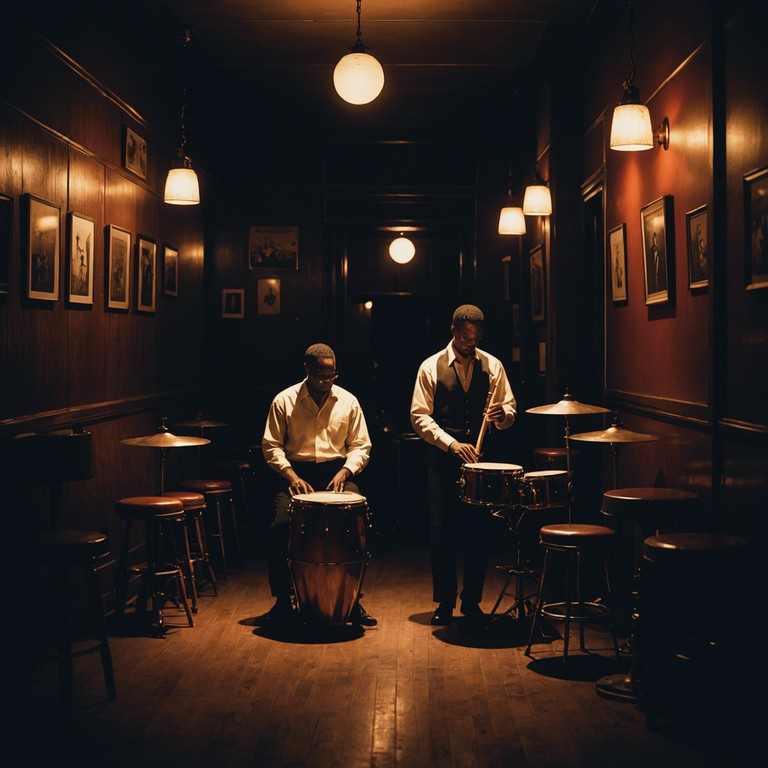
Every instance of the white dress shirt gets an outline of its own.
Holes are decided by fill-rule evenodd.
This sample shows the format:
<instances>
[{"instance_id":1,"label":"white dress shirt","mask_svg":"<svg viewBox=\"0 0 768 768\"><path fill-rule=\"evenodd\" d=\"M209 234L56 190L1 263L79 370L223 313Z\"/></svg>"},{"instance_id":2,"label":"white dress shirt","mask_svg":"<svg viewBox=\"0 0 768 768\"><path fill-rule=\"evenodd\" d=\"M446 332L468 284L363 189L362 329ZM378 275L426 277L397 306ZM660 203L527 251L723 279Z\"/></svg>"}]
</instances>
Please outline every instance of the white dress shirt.
<instances>
[{"instance_id":1,"label":"white dress shirt","mask_svg":"<svg viewBox=\"0 0 768 768\"><path fill-rule=\"evenodd\" d=\"M263 453L268 465L280 474L290 467L292 461L321 462L343 458L345 467L354 475L362 471L369 461L371 442L362 409L356 397L342 388L334 385L320 408L312 397L305 380L278 393L274 399L269 410L262 442Z\"/></svg>"},{"instance_id":2,"label":"white dress shirt","mask_svg":"<svg viewBox=\"0 0 768 768\"><path fill-rule=\"evenodd\" d=\"M451 340L446 348L426 359L419 368L412 397L410 412L411 424L419 436L427 442L446 451L457 440L440 427L432 416L434 409L434 401L437 384L437 361L448 349L448 364L456 370L462 365L458 360ZM475 349L473 368L484 363L489 375L490 386L495 390L491 404L506 403L503 407L505 415L502 421L493 424L501 429L506 429L514 423L516 412L516 401L502 364L497 358L479 349ZM459 379L465 392L468 388L472 376L465 379L459 374Z\"/></svg>"}]
</instances>

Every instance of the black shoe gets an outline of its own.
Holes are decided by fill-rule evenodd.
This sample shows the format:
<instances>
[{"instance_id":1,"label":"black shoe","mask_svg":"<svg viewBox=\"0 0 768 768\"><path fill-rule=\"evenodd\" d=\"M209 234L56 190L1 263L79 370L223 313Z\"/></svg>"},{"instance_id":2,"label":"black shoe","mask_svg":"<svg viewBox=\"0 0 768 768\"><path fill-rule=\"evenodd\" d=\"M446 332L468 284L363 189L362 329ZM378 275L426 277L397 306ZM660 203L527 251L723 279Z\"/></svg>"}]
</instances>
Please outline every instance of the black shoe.
<instances>
[{"instance_id":1,"label":"black shoe","mask_svg":"<svg viewBox=\"0 0 768 768\"><path fill-rule=\"evenodd\" d=\"M297 615L289 598L278 598L272 608L263 616L271 622L278 623L286 623L292 621Z\"/></svg>"},{"instance_id":2,"label":"black shoe","mask_svg":"<svg viewBox=\"0 0 768 768\"><path fill-rule=\"evenodd\" d=\"M463 615L468 618L477 619L483 618L485 614L477 603L462 602L460 610Z\"/></svg>"},{"instance_id":3,"label":"black shoe","mask_svg":"<svg viewBox=\"0 0 768 768\"><path fill-rule=\"evenodd\" d=\"M356 603L350 615L350 621L352 624L369 627L377 625L377 619L369 615L365 610L360 603Z\"/></svg>"},{"instance_id":4,"label":"black shoe","mask_svg":"<svg viewBox=\"0 0 768 768\"><path fill-rule=\"evenodd\" d=\"M431 625L442 626L450 624L453 620L453 610L452 606L440 604L434 612L430 622Z\"/></svg>"}]
</instances>

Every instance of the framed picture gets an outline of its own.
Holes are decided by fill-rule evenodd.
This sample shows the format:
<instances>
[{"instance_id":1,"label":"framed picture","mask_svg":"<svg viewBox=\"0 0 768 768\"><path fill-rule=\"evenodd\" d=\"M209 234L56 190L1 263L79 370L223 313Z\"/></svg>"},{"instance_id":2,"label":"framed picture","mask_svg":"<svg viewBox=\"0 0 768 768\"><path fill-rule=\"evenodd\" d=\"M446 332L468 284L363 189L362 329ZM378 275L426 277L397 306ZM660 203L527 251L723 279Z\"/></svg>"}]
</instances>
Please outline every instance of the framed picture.
<instances>
[{"instance_id":1,"label":"framed picture","mask_svg":"<svg viewBox=\"0 0 768 768\"><path fill-rule=\"evenodd\" d=\"M164 295L178 297L178 280L179 258L178 250L167 244L163 245L163 266L162 289Z\"/></svg>"},{"instance_id":2,"label":"framed picture","mask_svg":"<svg viewBox=\"0 0 768 768\"><path fill-rule=\"evenodd\" d=\"M156 244L154 240L142 235L137 235L136 251L137 255L137 312L156 312Z\"/></svg>"},{"instance_id":3,"label":"framed picture","mask_svg":"<svg viewBox=\"0 0 768 768\"><path fill-rule=\"evenodd\" d=\"M7 195L0 194L0 294L6 294L10 293L10 258L12 243L13 199Z\"/></svg>"},{"instance_id":4,"label":"framed picture","mask_svg":"<svg viewBox=\"0 0 768 768\"><path fill-rule=\"evenodd\" d=\"M613 302L621 302L627 300L626 239L626 224L622 224L610 230L608 234L608 247L609 269L611 277L611 295Z\"/></svg>"},{"instance_id":5,"label":"framed picture","mask_svg":"<svg viewBox=\"0 0 768 768\"><path fill-rule=\"evenodd\" d=\"M67 273L68 293L67 298L70 303L93 304L93 280L95 252L95 221L89 217L70 211L67 215L68 225L67 256Z\"/></svg>"},{"instance_id":6,"label":"framed picture","mask_svg":"<svg viewBox=\"0 0 768 768\"><path fill-rule=\"evenodd\" d=\"M670 302L672 273L669 268L670 257L674 267L674 250L672 196L666 195L641 208L641 224L644 264L646 305Z\"/></svg>"},{"instance_id":7,"label":"framed picture","mask_svg":"<svg viewBox=\"0 0 768 768\"><path fill-rule=\"evenodd\" d=\"M123 165L125 168L141 178L146 180L147 172L147 142L137 133L127 126L124 126L123 135L123 153L122 151Z\"/></svg>"},{"instance_id":8,"label":"framed picture","mask_svg":"<svg viewBox=\"0 0 768 768\"><path fill-rule=\"evenodd\" d=\"M108 225L106 229L107 262L106 275L106 281L107 309L128 309L130 297L131 258L132 236L128 231L114 225Z\"/></svg>"},{"instance_id":9,"label":"framed picture","mask_svg":"<svg viewBox=\"0 0 768 768\"><path fill-rule=\"evenodd\" d=\"M244 318L244 289L222 289L222 318Z\"/></svg>"},{"instance_id":10,"label":"framed picture","mask_svg":"<svg viewBox=\"0 0 768 768\"><path fill-rule=\"evenodd\" d=\"M27 271L27 295L29 299L56 301L59 297L60 233L60 207L28 194L25 195L27 215L26 245Z\"/></svg>"},{"instance_id":11,"label":"framed picture","mask_svg":"<svg viewBox=\"0 0 768 768\"><path fill-rule=\"evenodd\" d=\"M248 251L248 263L249 269L282 270L298 270L298 227L265 227L251 226L249 230Z\"/></svg>"},{"instance_id":12,"label":"framed picture","mask_svg":"<svg viewBox=\"0 0 768 768\"><path fill-rule=\"evenodd\" d=\"M745 221L746 225L746 254L747 258L746 271L747 290L752 290L768 288L768 167L749 173L744 180Z\"/></svg>"},{"instance_id":13,"label":"framed picture","mask_svg":"<svg viewBox=\"0 0 768 768\"><path fill-rule=\"evenodd\" d=\"M706 287L709 282L708 235L708 217L707 206L703 205L686 214L687 249L688 257L689 287L692 289Z\"/></svg>"},{"instance_id":14,"label":"framed picture","mask_svg":"<svg viewBox=\"0 0 768 768\"><path fill-rule=\"evenodd\" d=\"M276 278L258 279L258 307L257 314L264 315L274 315L280 313L280 280Z\"/></svg>"},{"instance_id":15,"label":"framed picture","mask_svg":"<svg viewBox=\"0 0 768 768\"><path fill-rule=\"evenodd\" d=\"M530 250L530 273L531 295L531 317L533 321L544 321L546 316L546 307L545 303L546 291L546 279L543 244L539 244Z\"/></svg>"}]
</instances>

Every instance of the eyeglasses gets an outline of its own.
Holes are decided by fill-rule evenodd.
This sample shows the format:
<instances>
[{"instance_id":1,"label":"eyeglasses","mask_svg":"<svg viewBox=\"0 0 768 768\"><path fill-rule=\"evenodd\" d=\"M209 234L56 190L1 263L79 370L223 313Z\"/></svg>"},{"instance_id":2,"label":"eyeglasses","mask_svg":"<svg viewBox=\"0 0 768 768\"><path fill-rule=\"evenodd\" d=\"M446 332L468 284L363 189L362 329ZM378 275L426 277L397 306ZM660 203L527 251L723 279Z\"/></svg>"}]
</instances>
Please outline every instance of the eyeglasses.
<instances>
[{"instance_id":1,"label":"eyeglasses","mask_svg":"<svg viewBox=\"0 0 768 768\"><path fill-rule=\"evenodd\" d=\"M336 371L326 374L316 373L310 370L308 370L309 375L313 376L317 380L322 383L335 381L340 374Z\"/></svg>"}]
</instances>

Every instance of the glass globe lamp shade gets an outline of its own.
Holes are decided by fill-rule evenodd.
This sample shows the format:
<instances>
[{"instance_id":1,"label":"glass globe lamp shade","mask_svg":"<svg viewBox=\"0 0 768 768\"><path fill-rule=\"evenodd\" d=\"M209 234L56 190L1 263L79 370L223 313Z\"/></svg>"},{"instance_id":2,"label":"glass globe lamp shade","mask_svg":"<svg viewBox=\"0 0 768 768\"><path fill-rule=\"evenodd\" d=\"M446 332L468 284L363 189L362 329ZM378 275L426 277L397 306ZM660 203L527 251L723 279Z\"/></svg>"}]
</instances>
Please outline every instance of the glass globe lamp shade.
<instances>
[{"instance_id":1,"label":"glass globe lamp shade","mask_svg":"<svg viewBox=\"0 0 768 768\"><path fill-rule=\"evenodd\" d=\"M397 264L407 264L414 258L415 252L415 248L414 244L410 239L401 236L393 240L389 246L389 255Z\"/></svg>"},{"instance_id":2,"label":"glass globe lamp shade","mask_svg":"<svg viewBox=\"0 0 768 768\"><path fill-rule=\"evenodd\" d=\"M503 207L500 213L498 228L499 234L506 235L522 235L526 233L526 227L525 220L522 208L518 207Z\"/></svg>"},{"instance_id":3,"label":"glass globe lamp shade","mask_svg":"<svg viewBox=\"0 0 768 768\"><path fill-rule=\"evenodd\" d=\"M610 147L615 150L622 151L641 151L651 149L654 145L654 137L648 108L644 105L639 103L620 103L614 110L612 120L610 139Z\"/></svg>"},{"instance_id":4,"label":"glass globe lamp shade","mask_svg":"<svg viewBox=\"0 0 768 768\"><path fill-rule=\"evenodd\" d=\"M552 203L550 190L547 186L538 184L526 187L524 195L523 206L523 211L525 215L532 215L544 216L552 214Z\"/></svg>"},{"instance_id":5,"label":"glass globe lamp shade","mask_svg":"<svg viewBox=\"0 0 768 768\"><path fill-rule=\"evenodd\" d=\"M341 58L334 69L333 80L335 89L341 98L351 104L359 105L366 104L372 101L381 93L384 83L384 71L377 59L369 54L361 52L352 52Z\"/></svg>"},{"instance_id":6,"label":"glass globe lamp shade","mask_svg":"<svg viewBox=\"0 0 768 768\"><path fill-rule=\"evenodd\" d=\"M195 205L200 203L200 193L198 177L194 170L187 165L185 160L185 167L175 167L169 170L164 189L164 203L176 205Z\"/></svg>"}]
</instances>

